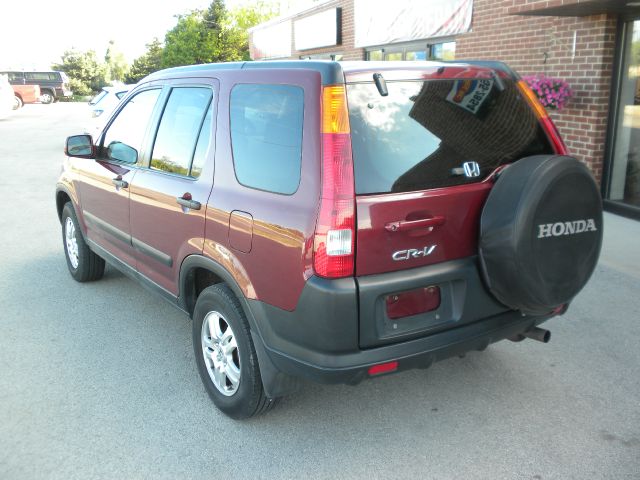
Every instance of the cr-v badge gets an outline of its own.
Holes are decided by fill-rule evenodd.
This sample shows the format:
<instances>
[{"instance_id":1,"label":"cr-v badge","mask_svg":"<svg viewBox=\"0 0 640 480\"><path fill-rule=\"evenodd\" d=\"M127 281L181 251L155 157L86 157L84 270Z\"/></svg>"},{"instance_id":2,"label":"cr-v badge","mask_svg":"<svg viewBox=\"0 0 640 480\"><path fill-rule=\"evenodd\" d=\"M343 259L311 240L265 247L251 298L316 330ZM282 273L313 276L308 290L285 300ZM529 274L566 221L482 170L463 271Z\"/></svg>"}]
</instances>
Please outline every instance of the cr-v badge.
<instances>
[{"instance_id":1,"label":"cr-v badge","mask_svg":"<svg viewBox=\"0 0 640 480\"><path fill-rule=\"evenodd\" d=\"M426 246L421 249L412 249L396 251L392 255L393 260L396 261L408 260L412 258L418 258L425 257L431 254L435 249L437 245L432 245L430 246Z\"/></svg>"}]
</instances>

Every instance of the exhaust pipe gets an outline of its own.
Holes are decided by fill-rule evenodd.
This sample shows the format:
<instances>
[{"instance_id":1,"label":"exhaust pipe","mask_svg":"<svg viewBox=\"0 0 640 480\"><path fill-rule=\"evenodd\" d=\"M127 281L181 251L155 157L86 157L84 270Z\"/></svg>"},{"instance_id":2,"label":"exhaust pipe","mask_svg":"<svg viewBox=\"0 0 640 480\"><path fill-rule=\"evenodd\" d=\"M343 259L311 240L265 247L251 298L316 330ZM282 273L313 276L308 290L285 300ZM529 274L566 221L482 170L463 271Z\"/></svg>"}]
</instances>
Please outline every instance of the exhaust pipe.
<instances>
[{"instance_id":1,"label":"exhaust pipe","mask_svg":"<svg viewBox=\"0 0 640 480\"><path fill-rule=\"evenodd\" d=\"M537 327L535 327L523 333L524 336L531 339L545 343L549 342L551 335L551 331Z\"/></svg>"},{"instance_id":2,"label":"exhaust pipe","mask_svg":"<svg viewBox=\"0 0 640 480\"><path fill-rule=\"evenodd\" d=\"M544 343L548 343L550 339L551 333L550 331L538 327L534 327L527 331L508 338L510 340L514 342L518 342L522 341L526 338L528 338L539 341Z\"/></svg>"}]
</instances>

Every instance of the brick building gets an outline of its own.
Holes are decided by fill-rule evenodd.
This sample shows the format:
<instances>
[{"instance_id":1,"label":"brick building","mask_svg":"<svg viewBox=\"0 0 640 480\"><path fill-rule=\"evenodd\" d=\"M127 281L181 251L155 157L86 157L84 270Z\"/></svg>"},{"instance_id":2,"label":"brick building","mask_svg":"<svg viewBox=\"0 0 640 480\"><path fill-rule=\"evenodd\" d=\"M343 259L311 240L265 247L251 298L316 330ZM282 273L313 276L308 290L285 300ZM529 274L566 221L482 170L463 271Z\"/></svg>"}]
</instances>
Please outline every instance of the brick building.
<instances>
[{"instance_id":1,"label":"brick building","mask_svg":"<svg viewBox=\"0 0 640 480\"><path fill-rule=\"evenodd\" d=\"M307 2L295 11L253 28L250 35L251 57L256 60L277 58L355 60L491 59L505 61L523 75L541 74L567 80L575 94L564 110L550 112L572 154L586 163L601 183L605 204L609 210L640 218L640 89L637 80L640 75L640 19L640 2L613 0L397 0L390 2L379 0L319 0Z\"/></svg>"}]
</instances>

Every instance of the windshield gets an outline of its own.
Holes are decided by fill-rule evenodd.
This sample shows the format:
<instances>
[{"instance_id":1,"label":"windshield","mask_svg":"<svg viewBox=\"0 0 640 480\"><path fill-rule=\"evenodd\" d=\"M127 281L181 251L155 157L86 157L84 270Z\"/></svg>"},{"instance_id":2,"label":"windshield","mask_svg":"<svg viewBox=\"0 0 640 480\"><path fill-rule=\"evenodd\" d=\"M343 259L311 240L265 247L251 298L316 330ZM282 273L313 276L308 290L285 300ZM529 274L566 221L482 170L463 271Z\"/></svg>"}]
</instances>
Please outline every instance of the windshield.
<instances>
[{"instance_id":1,"label":"windshield","mask_svg":"<svg viewBox=\"0 0 640 480\"><path fill-rule=\"evenodd\" d=\"M387 81L388 96L381 96L374 83L350 83L347 90L354 162L356 194L366 194L414 191L481 181L500 165L532 154L552 152L534 114L512 81L504 79L499 84L493 79L475 79L411 81ZM464 166L466 162L476 162L480 171L476 175L467 177Z\"/></svg>"},{"instance_id":2,"label":"windshield","mask_svg":"<svg viewBox=\"0 0 640 480\"><path fill-rule=\"evenodd\" d=\"M99 93L90 100L89 105L95 105L107 95L109 93L105 90L101 90Z\"/></svg>"}]
</instances>

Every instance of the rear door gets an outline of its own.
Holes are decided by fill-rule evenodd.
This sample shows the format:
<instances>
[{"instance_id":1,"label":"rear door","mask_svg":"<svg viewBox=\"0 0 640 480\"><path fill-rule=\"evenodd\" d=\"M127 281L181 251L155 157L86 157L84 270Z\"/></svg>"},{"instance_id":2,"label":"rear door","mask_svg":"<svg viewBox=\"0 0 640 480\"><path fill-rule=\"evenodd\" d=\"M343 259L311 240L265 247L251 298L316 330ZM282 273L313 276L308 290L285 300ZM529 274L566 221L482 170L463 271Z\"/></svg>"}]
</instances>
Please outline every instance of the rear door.
<instances>
[{"instance_id":1,"label":"rear door","mask_svg":"<svg viewBox=\"0 0 640 480\"><path fill-rule=\"evenodd\" d=\"M408 78L398 78L397 72L386 72L388 95L384 97L373 82L361 76L347 84L355 175L357 219L356 273L360 286L361 316L361 346L369 346L431 331L496 313L503 309L483 292L474 260L477 250L480 213L492 185L491 174L502 165L531 154L546 152L548 145L542 139L537 120L510 79L497 79L491 70L479 68L460 69L447 67L431 74L410 72ZM472 295L476 312L464 311ZM433 269L418 269L433 265Z\"/></svg>"},{"instance_id":2,"label":"rear door","mask_svg":"<svg viewBox=\"0 0 640 480\"><path fill-rule=\"evenodd\" d=\"M215 123L215 108L218 90L216 81L212 79L185 79L169 83L163 101L163 112L153 138L150 160L138 170L130 186L132 243L137 261L138 271L174 295L178 294L178 278L182 260L188 255L203 252L206 207L213 182L213 143Z\"/></svg>"}]
</instances>

